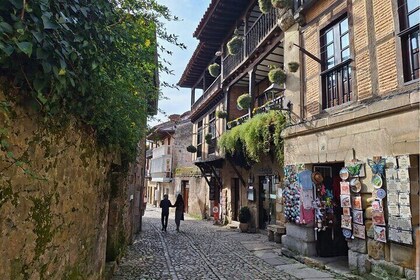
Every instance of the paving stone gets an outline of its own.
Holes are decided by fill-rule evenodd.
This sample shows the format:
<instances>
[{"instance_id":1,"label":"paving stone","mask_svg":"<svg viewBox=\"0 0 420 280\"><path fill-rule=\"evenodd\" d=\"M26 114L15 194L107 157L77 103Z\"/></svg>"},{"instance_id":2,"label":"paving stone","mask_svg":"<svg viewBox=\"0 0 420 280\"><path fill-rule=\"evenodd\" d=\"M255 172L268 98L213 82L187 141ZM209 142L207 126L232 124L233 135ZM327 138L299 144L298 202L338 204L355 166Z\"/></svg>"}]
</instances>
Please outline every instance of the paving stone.
<instances>
[{"instance_id":1,"label":"paving stone","mask_svg":"<svg viewBox=\"0 0 420 280\"><path fill-rule=\"evenodd\" d=\"M113 280L164 279L174 279L178 280L191 279L224 279L228 280L235 279L271 279L292 280L308 276L312 280L325 277L332 278L331 274L312 269L307 266L287 257L278 255L281 251L276 243L267 241L266 235L260 234L249 234L236 232L231 229L213 225L212 221L202 221L190 219L187 215L185 221L181 222L180 232L176 232L173 214L170 217L167 232L161 232L160 209L148 206L143 219L143 231L137 235L135 240L126 252L113 276Z\"/></svg>"}]
</instances>

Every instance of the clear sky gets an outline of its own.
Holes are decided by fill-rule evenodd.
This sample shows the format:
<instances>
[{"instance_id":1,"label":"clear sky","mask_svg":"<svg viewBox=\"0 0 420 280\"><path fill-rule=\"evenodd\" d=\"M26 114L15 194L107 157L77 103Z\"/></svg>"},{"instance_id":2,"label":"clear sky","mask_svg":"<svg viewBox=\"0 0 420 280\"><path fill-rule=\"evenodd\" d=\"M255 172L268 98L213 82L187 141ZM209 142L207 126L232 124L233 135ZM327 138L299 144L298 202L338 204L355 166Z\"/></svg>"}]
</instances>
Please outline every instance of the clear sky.
<instances>
[{"instance_id":1,"label":"clear sky","mask_svg":"<svg viewBox=\"0 0 420 280\"><path fill-rule=\"evenodd\" d=\"M197 39L193 38L193 34L201 19L210 3L210 0L158 0L158 3L165 5L171 10L172 14L181 19L177 22L169 22L165 24L168 32L179 36L179 41L183 43L187 46L187 50L182 50L174 46L163 44L166 48L173 52L172 56L165 55L165 59L170 61L172 65L170 67L173 71L174 75L168 75L164 73L160 73L159 79L170 84L176 84L179 80L188 62L198 43ZM191 90L187 88L172 89L170 88L161 88L165 99L159 101L158 107L167 115L176 114L181 114L190 109L191 102L190 96ZM154 120L149 120L149 125L153 126L168 119L163 113L159 113Z\"/></svg>"}]
</instances>

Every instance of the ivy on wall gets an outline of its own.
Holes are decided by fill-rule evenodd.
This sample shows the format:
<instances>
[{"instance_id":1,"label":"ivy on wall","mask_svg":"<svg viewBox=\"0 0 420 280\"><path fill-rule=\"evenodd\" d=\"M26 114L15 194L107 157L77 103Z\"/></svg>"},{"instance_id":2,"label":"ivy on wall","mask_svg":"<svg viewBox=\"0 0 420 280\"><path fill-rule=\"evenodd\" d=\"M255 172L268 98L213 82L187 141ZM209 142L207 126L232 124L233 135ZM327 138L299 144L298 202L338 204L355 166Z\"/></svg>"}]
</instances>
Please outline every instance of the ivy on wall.
<instances>
[{"instance_id":1,"label":"ivy on wall","mask_svg":"<svg viewBox=\"0 0 420 280\"><path fill-rule=\"evenodd\" d=\"M126 159L134 159L138 142L145 130L148 100L159 98L155 75L158 70L156 36L183 48L175 36L168 34L159 19L176 20L166 7L157 4L155 0L136 1L132 0L111 1L105 0L62 0L58 1L48 0L29 1L21 0L5 0L0 2L0 76L7 78L9 84L18 89L19 94L11 94L12 100L17 101L30 97L37 101L37 106L51 123L60 116L73 115L84 123L93 127L99 142L121 151ZM169 71L166 66L161 65L161 71Z\"/></svg>"},{"instance_id":2,"label":"ivy on wall","mask_svg":"<svg viewBox=\"0 0 420 280\"><path fill-rule=\"evenodd\" d=\"M261 157L270 153L273 152L277 160L281 163L283 162L283 140L281 137L281 132L285 125L285 116L279 111L272 110L267 113L258 114L244 123L231 129L222 134L218 142L218 146L223 149L229 154L233 155L237 151L238 147L242 147L242 150L246 159L252 162L260 162Z\"/></svg>"}]
</instances>

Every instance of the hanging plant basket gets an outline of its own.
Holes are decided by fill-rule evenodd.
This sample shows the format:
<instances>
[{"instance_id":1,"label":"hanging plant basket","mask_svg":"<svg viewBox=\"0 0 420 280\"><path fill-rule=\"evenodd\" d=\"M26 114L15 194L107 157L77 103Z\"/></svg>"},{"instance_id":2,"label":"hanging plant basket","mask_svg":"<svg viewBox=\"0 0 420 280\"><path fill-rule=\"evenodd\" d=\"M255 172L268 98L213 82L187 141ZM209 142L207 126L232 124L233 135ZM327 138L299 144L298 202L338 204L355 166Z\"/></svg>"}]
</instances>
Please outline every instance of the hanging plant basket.
<instances>
[{"instance_id":1,"label":"hanging plant basket","mask_svg":"<svg viewBox=\"0 0 420 280\"><path fill-rule=\"evenodd\" d=\"M190 145L186 148L188 152L192 153L196 153L197 151L196 147L192 145Z\"/></svg>"},{"instance_id":2,"label":"hanging plant basket","mask_svg":"<svg viewBox=\"0 0 420 280\"><path fill-rule=\"evenodd\" d=\"M243 42L242 37L238 36L240 35L235 35L227 44L227 48L228 52L230 55L234 55L238 54L241 50L241 49Z\"/></svg>"},{"instance_id":3,"label":"hanging plant basket","mask_svg":"<svg viewBox=\"0 0 420 280\"><path fill-rule=\"evenodd\" d=\"M288 67L290 72L295 72L297 71L299 67L299 63L295 62L290 62L289 64L288 62Z\"/></svg>"},{"instance_id":4,"label":"hanging plant basket","mask_svg":"<svg viewBox=\"0 0 420 280\"><path fill-rule=\"evenodd\" d=\"M210 65L209 64L208 70L211 76L214 77L218 77L220 74L220 65L218 63L214 63Z\"/></svg>"},{"instance_id":5,"label":"hanging plant basket","mask_svg":"<svg viewBox=\"0 0 420 280\"><path fill-rule=\"evenodd\" d=\"M272 68L269 72L268 76L271 83L274 83L279 85L285 83L287 75L286 74L283 69L279 68Z\"/></svg>"},{"instance_id":6,"label":"hanging plant basket","mask_svg":"<svg viewBox=\"0 0 420 280\"><path fill-rule=\"evenodd\" d=\"M213 140L213 135L210 133L209 133L205 135L205 140L207 144L211 144L212 138Z\"/></svg>"},{"instance_id":7,"label":"hanging plant basket","mask_svg":"<svg viewBox=\"0 0 420 280\"><path fill-rule=\"evenodd\" d=\"M286 8L290 8L292 4L292 1L290 0L271 0L272 5L277 8L282 9Z\"/></svg>"},{"instance_id":8,"label":"hanging plant basket","mask_svg":"<svg viewBox=\"0 0 420 280\"><path fill-rule=\"evenodd\" d=\"M216 117L224 119L227 118L227 114L228 115L226 111L216 111Z\"/></svg>"},{"instance_id":9,"label":"hanging plant basket","mask_svg":"<svg viewBox=\"0 0 420 280\"><path fill-rule=\"evenodd\" d=\"M237 100L237 105L238 109L242 110L245 109L249 109L251 104L251 96L247 93L243 93L245 94L240 95Z\"/></svg>"},{"instance_id":10,"label":"hanging plant basket","mask_svg":"<svg viewBox=\"0 0 420 280\"><path fill-rule=\"evenodd\" d=\"M271 0L258 0L259 7L260 11L264 14L268 13L272 7L272 5Z\"/></svg>"}]
</instances>

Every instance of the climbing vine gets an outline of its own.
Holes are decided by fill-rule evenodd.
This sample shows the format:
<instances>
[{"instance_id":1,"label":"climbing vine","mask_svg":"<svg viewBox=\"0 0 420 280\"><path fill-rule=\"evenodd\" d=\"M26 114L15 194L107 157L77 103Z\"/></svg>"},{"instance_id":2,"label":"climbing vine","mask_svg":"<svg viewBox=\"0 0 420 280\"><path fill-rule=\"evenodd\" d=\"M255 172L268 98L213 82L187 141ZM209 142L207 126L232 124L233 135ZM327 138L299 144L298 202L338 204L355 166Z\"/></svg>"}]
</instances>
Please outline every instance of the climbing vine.
<instances>
[{"instance_id":1,"label":"climbing vine","mask_svg":"<svg viewBox=\"0 0 420 280\"><path fill-rule=\"evenodd\" d=\"M244 123L222 134L218 142L218 146L223 149L229 154L234 154L239 147L242 147L246 159L256 162L259 162L262 156L273 152L277 159L281 164L283 161L283 140L281 136L281 132L285 125L285 117L281 112L273 110L269 112L256 115L252 118Z\"/></svg>"},{"instance_id":2,"label":"climbing vine","mask_svg":"<svg viewBox=\"0 0 420 280\"><path fill-rule=\"evenodd\" d=\"M176 36L167 33L160 19L175 20L167 8L152 0L139 1L131 0L112 1L106 0L63 0L59 1L47 0L26 1L18 0L5 0L0 2L0 76L7 78L9 83L20 91L9 96L15 100L34 98L37 102L37 108L44 113L47 123L52 122L61 116L73 115L84 123L93 127L99 142L121 151L128 160L134 158L138 141L144 132L148 105L150 101L158 98L158 89L156 85L156 75L159 66L157 62L157 36L182 48L185 46L179 43ZM162 71L169 71L166 66L160 65Z\"/></svg>"}]
</instances>

